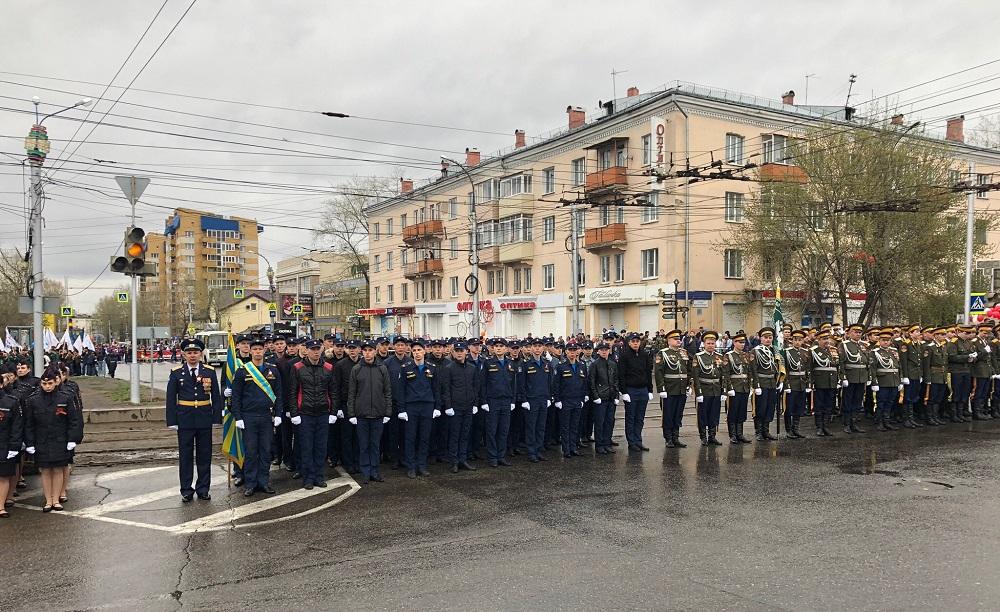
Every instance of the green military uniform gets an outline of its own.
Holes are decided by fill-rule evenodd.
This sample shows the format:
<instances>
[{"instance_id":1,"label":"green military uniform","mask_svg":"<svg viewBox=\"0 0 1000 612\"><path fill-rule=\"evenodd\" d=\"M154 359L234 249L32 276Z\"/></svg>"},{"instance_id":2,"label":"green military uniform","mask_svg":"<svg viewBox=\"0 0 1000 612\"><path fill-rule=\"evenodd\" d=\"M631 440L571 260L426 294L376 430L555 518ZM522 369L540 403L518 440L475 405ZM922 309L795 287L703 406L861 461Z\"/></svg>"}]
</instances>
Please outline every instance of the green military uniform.
<instances>
[{"instance_id":1,"label":"green military uniform","mask_svg":"<svg viewBox=\"0 0 1000 612\"><path fill-rule=\"evenodd\" d=\"M721 445L716 436L717 428L720 420L721 400L724 391L723 374L723 356L715 352L710 353L703 350L695 355L691 363L691 378L698 405L700 435L703 445ZM703 341L708 336L718 338L713 332L704 332Z\"/></svg>"},{"instance_id":2,"label":"green military uniform","mask_svg":"<svg viewBox=\"0 0 1000 612\"><path fill-rule=\"evenodd\" d=\"M754 387L754 393L756 397L754 415L756 435L757 441L776 440L769 432L769 424L774 419L779 403L781 364L781 359L776 348L772 345L766 345L762 343L754 348L751 352L751 377ZM762 338L767 334L773 336L775 330L765 327L759 333Z\"/></svg>"},{"instance_id":3,"label":"green military uniform","mask_svg":"<svg viewBox=\"0 0 1000 612\"><path fill-rule=\"evenodd\" d=\"M690 378L690 358L688 352L681 347L673 348L668 346L654 354L654 378L659 393L662 412L663 416L662 420L663 434L668 448L683 448L687 446L679 440L679 435ZM665 334L665 340L680 339L684 333L676 329Z\"/></svg>"},{"instance_id":4,"label":"green military uniform","mask_svg":"<svg viewBox=\"0 0 1000 612\"><path fill-rule=\"evenodd\" d=\"M727 424L731 444L746 443L752 442L743 435L743 429L747 416L747 409L752 386L750 367L751 355L743 351L734 349L725 354L723 361L723 379L724 387L729 398L727 402ZM737 334L733 339L734 347L737 342L746 342L746 334Z\"/></svg>"},{"instance_id":5,"label":"green military uniform","mask_svg":"<svg viewBox=\"0 0 1000 612\"><path fill-rule=\"evenodd\" d=\"M954 422L966 422L970 420L971 414L968 410L969 398L971 390L971 363L978 357L970 340L956 336L946 346L948 361L948 370L951 381L951 394L950 413ZM967 327L962 331L968 331Z\"/></svg>"},{"instance_id":6,"label":"green military uniform","mask_svg":"<svg viewBox=\"0 0 1000 612\"><path fill-rule=\"evenodd\" d=\"M901 381L904 385L904 418L907 413L915 427L923 427L922 423L918 420L914 414L918 407L922 405L922 390L923 366L922 362L923 346L914 343L910 338L904 338L899 344L898 350ZM929 422L929 417L924 406L922 420Z\"/></svg>"},{"instance_id":7,"label":"green military uniform","mask_svg":"<svg viewBox=\"0 0 1000 612\"><path fill-rule=\"evenodd\" d=\"M832 416L837 391L840 387L843 376L840 366L839 351L818 345L810 349L810 382L814 390L813 395L813 407L816 429L816 435L820 437L833 436L826 428ZM817 336L817 341L829 337L829 331L823 330Z\"/></svg>"},{"instance_id":8,"label":"green military uniform","mask_svg":"<svg viewBox=\"0 0 1000 612\"><path fill-rule=\"evenodd\" d=\"M872 389L876 394L876 426L881 431L897 430L890 421L890 414L893 408L897 403L903 386L901 381L898 352L893 348L880 346L873 349L870 356L870 375L872 382ZM912 414L908 410L904 418L904 426L913 429ZM890 340L892 336L891 330L884 330L881 337Z\"/></svg>"},{"instance_id":9,"label":"green military uniform","mask_svg":"<svg viewBox=\"0 0 1000 612\"><path fill-rule=\"evenodd\" d=\"M969 342L977 356L970 366L971 375L973 380L972 406L973 418L977 420L987 420L991 418L987 411L987 405L990 397L992 378L994 373L991 342L986 338L978 335ZM992 330L991 326L985 325L979 327L980 331Z\"/></svg>"},{"instance_id":10,"label":"green military uniform","mask_svg":"<svg viewBox=\"0 0 1000 612\"><path fill-rule=\"evenodd\" d=\"M805 415L807 407L807 398L811 390L809 379L811 368L811 353L807 348L790 346L785 349L784 361L786 409L789 416L786 436L790 439L805 438L798 430L801 417ZM805 334L801 330L792 332L793 338L804 338Z\"/></svg>"},{"instance_id":11,"label":"green military uniform","mask_svg":"<svg viewBox=\"0 0 1000 612\"><path fill-rule=\"evenodd\" d=\"M994 334L990 341L991 351L991 360L994 374L992 378L995 382L1000 376L1000 339L998 339L996 330L994 330ZM1000 383L993 382L993 390L990 400L990 415L995 419L1000 419Z\"/></svg>"},{"instance_id":12,"label":"green military uniform","mask_svg":"<svg viewBox=\"0 0 1000 612\"><path fill-rule=\"evenodd\" d=\"M935 341L925 344L922 354L923 382L929 387L925 395L927 399L930 425L939 425L943 423L943 403L947 401L948 391L948 356L946 343ZM953 421L958 422L954 417Z\"/></svg>"}]
</instances>

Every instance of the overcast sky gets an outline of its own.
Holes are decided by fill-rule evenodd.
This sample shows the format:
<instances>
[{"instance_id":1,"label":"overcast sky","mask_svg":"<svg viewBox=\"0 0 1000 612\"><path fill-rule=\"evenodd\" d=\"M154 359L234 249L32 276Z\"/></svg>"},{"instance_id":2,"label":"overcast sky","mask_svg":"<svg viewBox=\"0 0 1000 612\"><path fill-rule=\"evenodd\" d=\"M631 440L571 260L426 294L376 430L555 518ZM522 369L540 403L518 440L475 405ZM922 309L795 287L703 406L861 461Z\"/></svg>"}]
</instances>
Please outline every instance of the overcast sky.
<instances>
[{"instance_id":1,"label":"overcast sky","mask_svg":"<svg viewBox=\"0 0 1000 612\"><path fill-rule=\"evenodd\" d=\"M872 1L810 2L447 2L245 1L199 0L103 122L198 137L188 138L113 127L84 125L68 151L75 151L65 164L46 163L51 179L75 184L46 186L45 275L69 280L70 288L74 305L83 312L124 280L110 271L94 281L121 240L129 209L112 176L152 171L213 179L154 178L137 211L142 227L161 232L170 207L184 205L218 213L255 217L265 226L260 245L272 263L316 245L309 230L267 227L274 224L311 228L317 223L324 198L315 188L329 189L353 175L389 176L402 166L411 178L429 178L440 155L460 156L468 145L487 153L512 144L515 128L533 135L564 125L567 104L592 109L612 95L611 69L618 69L617 96L632 84L645 92L679 79L777 99L790 88L802 103L809 73L809 104L844 104L849 73L858 74L852 102L862 101L1000 57L995 43L1000 4L989 2ZM4 3L0 32L0 200L0 248L25 248L21 160L24 139L33 121L32 110L31 96L39 96L43 114L70 105L85 95L97 100L155 15L161 1L62 1ZM187 8L190 0L170 0L114 84L127 86ZM990 92L930 109L924 114L935 118L1000 103L1000 92ZM46 122L55 158L80 124L54 116ZM999 63L899 96L911 97L1000 73ZM122 90L111 88L99 105L65 112L66 117L100 120ZM926 105L996 88L995 81L922 104ZM140 89L278 107L267 108L144 92ZM367 119L336 119L289 109L342 112ZM215 179L278 183L281 187L223 184ZM162 147L235 151L239 153L167 149ZM211 119L168 112L207 114ZM241 144L210 142L207 137Z\"/></svg>"}]
</instances>

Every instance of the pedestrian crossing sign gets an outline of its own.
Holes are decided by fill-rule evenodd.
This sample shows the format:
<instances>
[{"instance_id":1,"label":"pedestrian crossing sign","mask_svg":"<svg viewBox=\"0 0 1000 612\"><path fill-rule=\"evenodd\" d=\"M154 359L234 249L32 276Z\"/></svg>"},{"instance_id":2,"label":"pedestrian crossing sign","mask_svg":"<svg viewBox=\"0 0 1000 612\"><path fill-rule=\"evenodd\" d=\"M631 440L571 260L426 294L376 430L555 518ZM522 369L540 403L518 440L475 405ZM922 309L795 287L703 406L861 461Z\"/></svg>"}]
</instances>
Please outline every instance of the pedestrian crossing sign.
<instances>
[{"instance_id":1,"label":"pedestrian crossing sign","mask_svg":"<svg viewBox=\"0 0 1000 612\"><path fill-rule=\"evenodd\" d=\"M233 293L233 297L238 300L244 298L245 296L245 289L243 288L234 288Z\"/></svg>"},{"instance_id":2,"label":"pedestrian crossing sign","mask_svg":"<svg viewBox=\"0 0 1000 612\"><path fill-rule=\"evenodd\" d=\"M60 310L61 317L66 318L70 318L74 316L74 311L72 307L62 306Z\"/></svg>"},{"instance_id":3,"label":"pedestrian crossing sign","mask_svg":"<svg viewBox=\"0 0 1000 612\"><path fill-rule=\"evenodd\" d=\"M129 296L128 292L117 292L117 303L129 303Z\"/></svg>"},{"instance_id":4,"label":"pedestrian crossing sign","mask_svg":"<svg viewBox=\"0 0 1000 612\"><path fill-rule=\"evenodd\" d=\"M981 292L979 293L969 293L969 311L971 315L985 314L987 309L986 302L986 294Z\"/></svg>"},{"instance_id":5,"label":"pedestrian crossing sign","mask_svg":"<svg viewBox=\"0 0 1000 612\"><path fill-rule=\"evenodd\" d=\"M268 304L267 309L272 312L276 312L277 310L277 304L273 302L272 302Z\"/></svg>"},{"instance_id":6,"label":"pedestrian crossing sign","mask_svg":"<svg viewBox=\"0 0 1000 612\"><path fill-rule=\"evenodd\" d=\"M302 305L297 303L292 305L292 313L295 314L301 314L302 312Z\"/></svg>"}]
</instances>

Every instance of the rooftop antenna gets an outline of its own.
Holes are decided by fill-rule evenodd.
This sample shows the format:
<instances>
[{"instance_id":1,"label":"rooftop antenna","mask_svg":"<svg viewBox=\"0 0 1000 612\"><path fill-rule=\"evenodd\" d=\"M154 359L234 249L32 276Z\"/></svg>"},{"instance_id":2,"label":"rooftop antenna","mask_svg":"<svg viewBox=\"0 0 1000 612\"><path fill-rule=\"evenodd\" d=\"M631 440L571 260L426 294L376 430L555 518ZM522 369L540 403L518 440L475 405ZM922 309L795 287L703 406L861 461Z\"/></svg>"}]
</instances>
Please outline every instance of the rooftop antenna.
<instances>
[{"instance_id":1,"label":"rooftop antenna","mask_svg":"<svg viewBox=\"0 0 1000 612\"><path fill-rule=\"evenodd\" d=\"M805 85L804 100L803 104L808 106L809 79L818 76L814 73L810 73L805 75Z\"/></svg>"},{"instance_id":2,"label":"rooftop antenna","mask_svg":"<svg viewBox=\"0 0 1000 612\"><path fill-rule=\"evenodd\" d=\"M612 114L615 110L615 101L617 97L616 78L617 74L622 74L628 72L628 70L617 70L612 67L611 74L613 89L613 93L611 101L612 107Z\"/></svg>"},{"instance_id":3,"label":"rooftop antenna","mask_svg":"<svg viewBox=\"0 0 1000 612\"><path fill-rule=\"evenodd\" d=\"M849 107L849 102L853 86L856 82L857 78L857 75L852 73L849 77L849 86L847 94L847 98L845 102L845 107Z\"/></svg>"}]
</instances>

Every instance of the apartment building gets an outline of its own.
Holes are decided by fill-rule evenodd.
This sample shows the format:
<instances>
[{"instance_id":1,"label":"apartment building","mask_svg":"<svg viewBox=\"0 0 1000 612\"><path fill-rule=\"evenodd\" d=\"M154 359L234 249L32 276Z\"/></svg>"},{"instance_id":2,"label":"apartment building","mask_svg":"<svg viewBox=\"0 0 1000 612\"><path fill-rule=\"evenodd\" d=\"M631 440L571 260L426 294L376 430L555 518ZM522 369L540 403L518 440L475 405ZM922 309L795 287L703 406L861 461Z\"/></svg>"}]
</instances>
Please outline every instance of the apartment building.
<instances>
[{"instance_id":1,"label":"apartment building","mask_svg":"<svg viewBox=\"0 0 1000 612\"><path fill-rule=\"evenodd\" d=\"M401 179L400 194L368 208L369 232L371 332L439 336L468 334L471 319L470 252L478 239L478 276L485 335L570 334L574 308L578 309L581 330L592 334L606 328L651 330L674 328L674 320L662 318L662 296L673 297L688 310L677 325L725 330L754 329L772 318L774 287L748 285L742 251L727 246L727 236L743 222L744 207L757 183L722 179L678 185L679 181L657 182L650 173L719 161L723 169L754 162L764 177L796 176L788 151L789 140L822 121L850 125L852 108L795 105L793 91L773 100L687 83L679 83L644 95L635 88L589 117L580 107L568 106L565 126L528 144L524 131L516 131L513 146L484 159L475 149L468 149L461 169L444 159L440 175L415 189L413 181ZM961 117L949 121L948 133L959 169L974 161L982 183L1000 167L1000 153L964 144ZM575 236L579 253L579 295L573 296L571 247ZM996 192L977 197L977 210L996 210ZM856 316L866 296L857 292L848 306ZM838 311L832 295L822 318L832 319ZM786 319L796 320L797 314L786 309ZM982 266L1000 269L1000 260Z\"/></svg>"},{"instance_id":2,"label":"apartment building","mask_svg":"<svg viewBox=\"0 0 1000 612\"><path fill-rule=\"evenodd\" d=\"M209 311L214 300L217 318L223 294L231 297L233 287L256 288L259 281L258 240L263 228L256 220L222 216L185 208L178 208L166 219L163 234L147 232L147 257L157 264L157 276L141 278L140 290L142 299L154 300L159 307L158 320L167 321L176 334L186 328L189 304L195 321L205 321L212 315Z\"/></svg>"}]
</instances>

